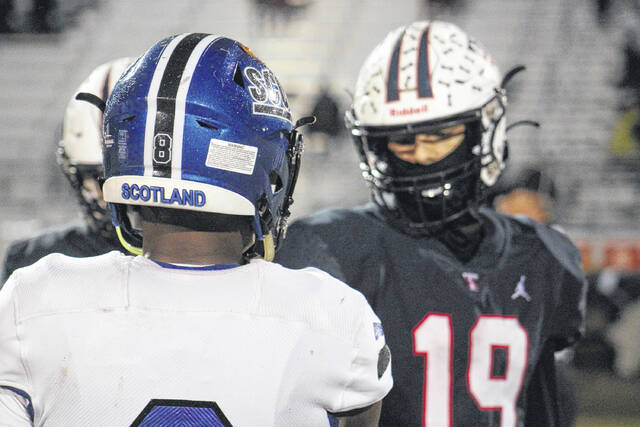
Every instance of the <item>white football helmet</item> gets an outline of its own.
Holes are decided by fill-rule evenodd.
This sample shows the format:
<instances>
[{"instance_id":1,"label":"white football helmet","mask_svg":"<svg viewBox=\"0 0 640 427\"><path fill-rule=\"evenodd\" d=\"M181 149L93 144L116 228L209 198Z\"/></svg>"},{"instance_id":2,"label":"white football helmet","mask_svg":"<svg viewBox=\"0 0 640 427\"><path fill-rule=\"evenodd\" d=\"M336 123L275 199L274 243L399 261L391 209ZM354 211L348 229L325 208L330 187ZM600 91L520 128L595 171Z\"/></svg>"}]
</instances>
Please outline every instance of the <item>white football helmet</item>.
<instances>
[{"instance_id":1,"label":"white football helmet","mask_svg":"<svg viewBox=\"0 0 640 427\"><path fill-rule=\"evenodd\" d=\"M428 234L477 207L486 189L494 185L505 166L506 150L506 96L498 67L483 47L455 25L439 21L421 21L393 30L371 53L362 67L356 85L352 109L346 113L346 121L360 154L363 176L370 183L375 201L404 230L412 234ZM457 148L437 161L427 164L417 164L404 161L390 151L388 145L392 140L398 144L413 144L416 134L437 135L444 139L448 131L458 126L464 133L464 138Z\"/></svg>"},{"instance_id":2,"label":"white football helmet","mask_svg":"<svg viewBox=\"0 0 640 427\"><path fill-rule=\"evenodd\" d=\"M62 137L58 144L57 159L59 165L75 191L79 201L84 210L85 218L90 228L95 232L99 232L105 237L111 239L114 234L113 228L106 204L103 200L98 179L103 176L102 149L102 112L87 102L76 100L76 94L82 92L91 93L103 99L107 98L118 79L133 61L134 58L124 57L102 64L94 69L86 79L80 84L66 108L62 126Z\"/></svg>"}]
</instances>

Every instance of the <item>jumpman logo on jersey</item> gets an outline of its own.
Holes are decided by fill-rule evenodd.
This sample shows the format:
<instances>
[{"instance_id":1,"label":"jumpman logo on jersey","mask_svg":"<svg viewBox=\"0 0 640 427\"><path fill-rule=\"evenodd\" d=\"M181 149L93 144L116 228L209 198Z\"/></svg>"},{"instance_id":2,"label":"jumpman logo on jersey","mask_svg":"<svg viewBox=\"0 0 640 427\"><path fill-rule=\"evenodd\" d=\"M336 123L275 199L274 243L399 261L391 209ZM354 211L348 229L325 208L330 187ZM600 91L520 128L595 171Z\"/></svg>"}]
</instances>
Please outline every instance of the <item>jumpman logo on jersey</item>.
<instances>
[{"instance_id":1,"label":"jumpman logo on jersey","mask_svg":"<svg viewBox=\"0 0 640 427\"><path fill-rule=\"evenodd\" d=\"M531 297L527 292L525 288L525 283L526 277L527 276L523 275L520 277L520 281L517 284L515 288L514 292L511 297L512 301L520 297L524 298L527 301L531 301Z\"/></svg>"}]
</instances>

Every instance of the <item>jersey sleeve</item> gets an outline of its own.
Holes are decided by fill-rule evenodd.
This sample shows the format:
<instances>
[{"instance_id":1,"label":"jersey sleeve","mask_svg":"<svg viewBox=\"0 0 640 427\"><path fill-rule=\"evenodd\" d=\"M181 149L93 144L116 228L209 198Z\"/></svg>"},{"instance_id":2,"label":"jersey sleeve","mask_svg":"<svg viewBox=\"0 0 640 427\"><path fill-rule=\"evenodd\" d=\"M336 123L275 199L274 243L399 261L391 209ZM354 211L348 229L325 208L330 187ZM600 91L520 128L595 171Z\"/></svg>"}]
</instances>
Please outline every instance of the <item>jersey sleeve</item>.
<instances>
[{"instance_id":1,"label":"jersey sleeve","mask_svg":"<svg viewBox=\"0 0 640 427\"><path fill-rule=\"evenodd\" d=\"M28 409L30 405L30 389L26 372L22 357L21 346L18 331L15 294L18 278L18 274L12 274L0 292L0 390L0 420L16 420L11 426L20 426L25 416L29 419Z\"/></svg>"},{"instance_id":2,"label":"jersey sleeve","mask_svg":"<svg viewBox=\"0 0 640 427\"><path fill-rule=\"evenodd\" d=\"M565 234L556 230L547 228L538 232L547 247L556 259L562 270L559 282L554 285L556 297L550 337L555 344L555 352L574 344L584 336L587 283L582 269L580 252Z\"/></svg>"},{"instance_id":3,"label":"jersey sleeve","mask_svg":"<svg viewBox=\"0 0 640 427\"><path fill-rule=\"evenodd\" d=\"M584 336L585 328L586 290L586 281L584 277L576 277L569 273L565 272L558 299L556 303L552 326L551 338L555 343L555 351L571 346Z\"/></svg>"},{"instance_id":4,"label":"jersey sleeve","mask_svg":"<svg viewBox=\"0 0 640 427\"><path fill-rule=\"evenodd\" d=\"M559 271L556 277L556 282L550 284L550 290L553 294L553 311L550 317L549 338L553 344L553 350L557 351L572 345L584 336L587 284L581 263L581 253L566 234L557 227L549 227L525 217L517 217L517 221L522 224L533 229L540 240L554 259Z\"/></svg>"},{"instance_id":5,"label":"jersey sleeve","mask_svg":"<svg viewBox=\"0 0 640 427\"><path fill-rule=\"evenodd\" d=\"M556 369L556 364L553 349L548 345L543 348L540 357L532 375L526 393L526 415L525 425L544 427L549 426L566 425L560 423L559 397L557 388Z\"/></svg>"},{"instance_id":6,"label":"jersey sleeve","mask_svg":"<svg viewBox=\"0 0 640 427\"><path fill-rule=\"evenodd\" d=\"M29 412L31 405L30 399L24 396L20 391L2 387L0 387L0 427L33 427L32 419Z\"/></svg>"},{"instance_id":7,"label":"jersey sleeve","mask_svg":"<svg viewBox=\"0 0 640 427\"><path fill-rule=\"evenodd\" d=\"M19 255L24 252L24 249L26 245L24 242L16 242L9 246L5 252L2 267L0 271L0 289L9 277L15 270L24 265L20 265L17 260Z\"/></svg>"},{"instance_id":8,"label":"jersey sleeve","mask_svg":"<svg viewBox=\"0 0 640 427\"><path fill-rule=\"evenodd\" d=\"M360 320L354 340L354 354L349 371L350 379L346 382L341 396L335 408L328 408L330 413L340 416L355 410L368 407L382 399L391 390L393 383L391 372L391 353L385 341L384 333L381 322L363 297L361 298L362 308L359 315Z\"/></svg>"}]
</instances>

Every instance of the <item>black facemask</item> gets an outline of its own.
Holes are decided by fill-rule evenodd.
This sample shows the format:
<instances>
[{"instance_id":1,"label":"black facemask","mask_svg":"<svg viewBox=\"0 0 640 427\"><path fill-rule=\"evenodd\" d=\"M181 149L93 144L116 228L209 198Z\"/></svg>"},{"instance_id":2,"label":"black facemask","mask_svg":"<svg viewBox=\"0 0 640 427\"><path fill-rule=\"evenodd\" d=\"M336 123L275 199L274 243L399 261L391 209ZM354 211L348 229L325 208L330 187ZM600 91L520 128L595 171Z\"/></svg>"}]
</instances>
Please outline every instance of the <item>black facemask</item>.
<instances>
[{"instance_id":1,"label":"black facemask","mask_svg":"<svg viewBox=\"0 0 640 427\"><path fill-rule=\"evenodd\" d=\"M470 210L477 211L478 203L480 163L479 157L473 154L474 147L480 144L480 126L477 122L467 124L464 139L456 149L444 158L430 165L420 165L403 161L387 148L387 138L370 141L369 147L373 154L372 159L376 164L376 169L384 173L374 193L374 198L387 214L396 219L403 232L413 235L432 235L443 229L446 224L454 221Z\"/></svg>"}]
</instances>

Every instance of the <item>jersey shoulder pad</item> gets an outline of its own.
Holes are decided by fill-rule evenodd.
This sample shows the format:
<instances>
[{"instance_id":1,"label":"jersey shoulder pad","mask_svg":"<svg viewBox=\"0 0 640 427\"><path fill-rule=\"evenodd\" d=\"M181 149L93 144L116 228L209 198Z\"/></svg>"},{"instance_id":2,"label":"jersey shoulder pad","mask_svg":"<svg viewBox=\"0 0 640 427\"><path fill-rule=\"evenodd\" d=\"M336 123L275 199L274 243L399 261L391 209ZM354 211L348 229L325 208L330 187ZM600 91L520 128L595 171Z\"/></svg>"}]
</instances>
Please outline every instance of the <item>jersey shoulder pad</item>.
<instances>
[{"instance_id":1,"label":"jersey shoulder pad","mask_svg":"<svg viewBox=\"0 0 640 427\"><path fill-rule=\"evenodd\" d=\"M517 216L512 219L522 226L529 228L545 246L558 262L573 276L580 281L584 281L584 275L581 264L581 254L575 245L567 235L557 227L550 226L540 223L525 216Z\"/></svg>"},{"instance_id":2,"label":"jersey shoulder pad","mask_svg":"<svg viewBox=\"0 0 640 427\"><path fill-rule=\"evenodd\" d=\"M345 327L360 323L361 314L370 307L361 293L325 272L314 267L307 267L295 270L284 267L278 264L259 261L264 269L262 276L265 282L262 293L263 301L262 308L267 309L271 307L283 307L275 301L282 300L283 294L292 303L286 307L286 313L281 313L284 316L297 318L319 329L324 329L335 334L341 334Z\"/></svg>"},{"instance_id":3,"label":"jersey shoulder pad","mask_svg":"<svg viewBox=\"0 0 640 427\"><path fill-rule=\"evenodd\" d=\"M53 228L33 237L14 242L6 249L2 274L2 281L6 280L11 273L17 269L30 265L49 254L58 253L74 257L90 257L106 253L115 250L122 250L115 240L109 241L101 235L90 231L85 223L78 223L57 228Z\"/></svg>"},{"instance_id":4,"label":"jersey shoulder pad","mask_svg":"<svg viewBox=\"0 0 640 427\"><path fill-rule=\"evenodd\" d=\"M49 254L33 264L16 270L11 276L9 281L13 281L15 286L15 294L20 296L21 306L20 312L23 317L44 312L51 312L74 309L85 306L93 298L97 306L101 302L108 303L106 296L123 277L122 264L118 262L116 258L125 256L115 251L100 256L80 258L72 257L57 253ZM113 291L114 296L119 294Z\"/></svg>"}]
</instances>

